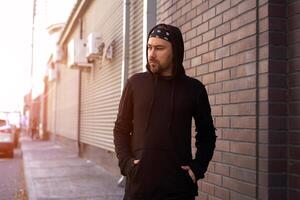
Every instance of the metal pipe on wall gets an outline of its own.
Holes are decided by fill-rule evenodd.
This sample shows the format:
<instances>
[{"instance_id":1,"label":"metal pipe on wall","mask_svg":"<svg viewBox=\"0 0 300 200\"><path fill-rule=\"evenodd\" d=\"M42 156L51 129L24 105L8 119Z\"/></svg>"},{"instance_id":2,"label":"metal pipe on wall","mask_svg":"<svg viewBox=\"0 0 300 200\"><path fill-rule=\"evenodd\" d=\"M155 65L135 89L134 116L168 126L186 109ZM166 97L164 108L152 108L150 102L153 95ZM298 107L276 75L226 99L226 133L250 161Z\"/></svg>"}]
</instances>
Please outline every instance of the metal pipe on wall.
<instances>
[{"instance_id":1,"label":"metal pipe on wall","mask_svg":"<svg viewBox=\"0 0 300 200\"><path fill-rule=\"evenodd\" d=\"M128 78L129 59L129 38L130 14L130 0L126 0L124 1L123 14L123 52L122 65L121 84L121 90L122 92L125 85Z\"/></svg>"},{"instance_id":2,"label":"metal pipe on wall","mask_svg":"<svg viewBox=\"0 0 300 200\"><path fill-rule=\"evenodd\" d=\"M156 25L156 1L150 0L144 0L143 17L143 71L146 71L146 64L147 62L146 53L147 47L146 49L147 41L147 37L148 33L152 27Z\"/></svg>"}]
</instances>

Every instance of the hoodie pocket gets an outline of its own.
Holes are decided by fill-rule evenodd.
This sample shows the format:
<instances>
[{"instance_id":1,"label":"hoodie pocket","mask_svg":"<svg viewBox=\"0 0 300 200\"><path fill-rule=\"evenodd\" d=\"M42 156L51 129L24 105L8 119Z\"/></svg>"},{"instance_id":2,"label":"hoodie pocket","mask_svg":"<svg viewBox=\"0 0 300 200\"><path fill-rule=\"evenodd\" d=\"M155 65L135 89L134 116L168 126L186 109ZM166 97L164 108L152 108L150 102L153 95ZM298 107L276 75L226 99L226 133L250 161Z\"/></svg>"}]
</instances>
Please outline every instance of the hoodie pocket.
<instances>
[{"instance_id":1,"label":"hoodie pocket","mask_svg":"<svg viewBox=\"0 0 300 200\"><path fill-rule=\"evenodd\" d=\"M139 163L135 164L132 164L130 169L129 172L128 176L132 179L134 179L136 177L137 169L138 169L140 164L141 164L141 160L140 159Z\"/></svg>"},{"instance_id":2,"label":"hoodie pocket","mask_svg":"<svg viewBox=\"0 0 300 200\"><path fill-rule=\"evenodd\" d=\"M189 186L190 190L191 191L193 195L198 195L198 187L197 182L194 182L192 178L189 174L188 171L184 170L183 169L183 174L184 174L187 186Z\"/></svg>"},{"instance_id":3,"label":"hoodie pocket","mask_svg":"<svg viewBox=\"0 0 300 200\"><path fill-rule=\"evenodd\" d=\"M191 196L195 194L195 185L192 179L189 175L187 171L182 169L181 166L176 163L177 164L169 165L169 170L166 170L165 177L163 181L164 183L164 190L166 191L166 195L170 197L181 195L184 195Z\"/></svg>"},{"instance_id":4,"label":"hoodie pocket","mask_svg":"<svg viewBox=\"0 0 300 200\"><path fill-rule=\"evenodd\" d=\"M147 196L147 197L152 195L158 192L157 189L159 182L159 160L157 159L158 155L153 155L153 153L148 151L145 151L141 157L140 162L132 167L129 174L128 175L128 188L130 195L132 198L141 199L146 199L143 197Z\"/></svg>"},{"instance_id":5,"label":"hoodie pocket","mask_svg":"<svg viewBox=\"0 0 300 200\"><path fill-rule=\"evenodd\" d=\"M187 182L195 184L194 183L192 177L190 176L187 170L180 169L182 170L186 180L187 180Z\"/></svg>"},{"instance_id":6,"label":"hoodie pocket","mask_svg":"<svg viewBox=\"0 0 300 200\"><path fill-rule=\"evenodd\" d=\"M139 159L140 161L136 164L132 163L128 173L128 177L131 179L135 179L138 175L137 172L138 174L139 169L143 162L143 159ZM133 160L132 161L133 163Z\"/></svg>"},{"instance_id":7,"label":"hoodie pocket","mask_svg":"<svg viewBox=\"0 0 300 200\"><path fill-rule=\"evenodd\" d=\"M131 197L137 198L137 195L142 192L141 189L143 185L142 186L143 181L142 180L143 172L141 172L140 167L141 167L143 163L142 158L138 164L132 164L132 165L127 177L127 181L126 179L128 186L128 192Z\"/></svg>"},{"instance_id":8,"label":"hoodie pocket","mask_svg":"<svg viewBox=\"0 0 300 200\"><path fill-rule=\"evenodd\" d=\"M178 180L182 180L180 182L182 183L184 188L186 187L188 188L193 185L194 185L194 183L187 170L182 169L180 165L178 168L177 166L178 177L177 175L178 179Z\"/></svg>"}]
</instances>

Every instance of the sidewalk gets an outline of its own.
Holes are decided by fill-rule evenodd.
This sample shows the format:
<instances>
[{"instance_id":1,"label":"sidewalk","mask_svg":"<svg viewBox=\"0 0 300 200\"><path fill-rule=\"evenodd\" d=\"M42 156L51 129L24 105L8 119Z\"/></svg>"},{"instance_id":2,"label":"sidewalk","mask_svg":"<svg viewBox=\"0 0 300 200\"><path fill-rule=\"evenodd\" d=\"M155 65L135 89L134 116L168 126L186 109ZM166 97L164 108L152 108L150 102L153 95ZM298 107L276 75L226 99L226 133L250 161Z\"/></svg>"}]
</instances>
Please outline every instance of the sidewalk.
<instances>
[{"instance_id":1,"label":"sidewalk","mask_svg":"<svg viewBox=\"0 0 300 200\"><path fill-rule=\"evenodd\" d=\"M35 140L33 141L29 138L22 137L21 140L21 148L23 153L24 167L28 196L29 200L54 199L73 199L106 200L121 200L123 197L124 189L117 186L117 178L111 175L100 166L78 157L76 152L73 152L49 141L41 141Z\"/></svg>"}]
</instances>

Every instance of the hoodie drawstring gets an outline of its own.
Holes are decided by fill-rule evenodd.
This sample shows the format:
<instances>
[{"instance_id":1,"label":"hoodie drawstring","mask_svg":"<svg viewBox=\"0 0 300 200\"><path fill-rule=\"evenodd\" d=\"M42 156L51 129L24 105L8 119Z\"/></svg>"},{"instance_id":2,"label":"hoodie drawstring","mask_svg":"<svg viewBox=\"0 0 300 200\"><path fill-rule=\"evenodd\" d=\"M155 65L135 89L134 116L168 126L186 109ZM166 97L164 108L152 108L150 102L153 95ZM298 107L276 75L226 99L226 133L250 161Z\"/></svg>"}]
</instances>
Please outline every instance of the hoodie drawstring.
<instances>
[{"instance_id":1,"label":"hoodie drawstring","mask_svg":"<svg viewBox=\"0 0 300 200\"><path fill-rule=\"evenodd\" d=\"M171 110L170 115L168 126L168 131L171 135L171 128L174 117L174 113L175 91L175 80L174 78L171 82L171 89L170 106ZM156 98L156 91L158 79L158 76L156 75L154 75L154 83L153 94L150 105L150 109L148 111L147 119L145 128L145 132L147 132L149 127L150 122L153 108Z\"/></svg>"},{"instance_id":2,"label":"hoodie drawstring","mask_svg":"<svg viewBox=\"0 0 300 200\"><path fill-rule=\"evenodd\" d=\"M150 105L150 109L148 111L148 115L145 128L145 132L147 133L150 122L151 117L154 103L155 102L156 94L156 89L158 80L158 76L156 75L154 75L154 81L153 94Z\"/></svg>"},{"instance_id":3,"label":"hoodie drawstring","mask_svg":"<svg viewBox=\"0 0 300 200\"><path fill-rule=\"evenodd\" d=\"M171 98L170 102L172 103L170 103L171 109L170 116L170 120L168 124L168 132L172 133L171 132L171 127L173 120L174 110L174 106L175 90L175 81L173 78L171 85Z\"/></svg>"}]
</instances>

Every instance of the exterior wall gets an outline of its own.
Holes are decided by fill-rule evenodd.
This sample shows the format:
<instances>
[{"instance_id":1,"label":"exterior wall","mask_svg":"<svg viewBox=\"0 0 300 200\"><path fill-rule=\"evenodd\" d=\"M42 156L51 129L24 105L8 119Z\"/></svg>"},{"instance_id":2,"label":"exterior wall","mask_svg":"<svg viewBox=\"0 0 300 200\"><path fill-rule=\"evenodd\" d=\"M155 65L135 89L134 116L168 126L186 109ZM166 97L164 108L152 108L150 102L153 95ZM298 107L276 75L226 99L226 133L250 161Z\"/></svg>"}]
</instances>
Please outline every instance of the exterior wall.
<instances>
[{"instance_id":1,"label":"exterior wall","mask_svg":"<svg viewBox=\"0 0 300 200\"><path fill-rule=\"evenodd\" d=\"M47 45L35 47L36 54L34 54L35 59L41 60L40 68L48 62L48 77L47 90L45 94L46 98L46 130L51 136L58 135L71 139L77 139L78 109L78 82L78 72L74 72L62 65L55 62L59 61L55 52L58 38L66 20L70 13L74 5L76 0L71 0L63 3L60 1L54 0L37 0L35 8L36 12L41 14L34 16L37 23L41 25L41 30L37 29L37 32L45 34L45 37L37 37L38 44L44 44L39 40L47 41ZM43 54L43 57L39 56L39 52ZM54 70L50 68L54 66ZM42 69L43 73L46 69Z\"/></svg>"},{"instance_id":2,"label":"exterior wall","mask_svg":"<svg viewBox=\"0 0 300 200\"><path fill-rule=\"evenodd\" d=\"M182 31L185 43L185 57L184 64L187 74L198 79L204 83L208 92L218 136L216 150L214 156L204 180L198 182L199 186L199 199L208 199L212 198L223 199L257 199L260 193L264 193L266 188L258 186L257 174L263 175L262 167L258 165L258 142L256 135L267 131L267 113L258 110L256 101L260 101L260 105L265 105L268 99L267 83L268 77L265 71L258 71L257 68L268 62L266 57L261 56L258 63L257 51L263 53L266 48L262 44L260 49L257 48L257 37L256 33L258 24L256 18L257 11L256 1L252 0L209 0L205 1L187 0L177 1L158 1L157 8L157 21L177 25ZM264 27L268 25L263 23L263 13L267 7L265 1L260 1L260 26Z\"/></svg>"},{"instance_id":3,"label":"exterior wall","mask_svg":"<svg viewBox=\"0 0 300 200\"><path fill-rule=\"evenodd\" d=\"M46 115L47 123L47 131L51 136L52 138L56 136L61 136L65 138L77 141L78 135L78 115L79 97L78 99L79 91L79 73L78 71L67 68L67 66L63 64L56 64L57 75L55 79L48 82L48 90L46 94L47 100L47 117Z\"/></svg>"},{"instance_id":4,"label":"exterior wall","mask_svg":"<svg viewBox=\"0 0 300 200\"><path fill-rule=\"evenodd\" d=\"M288 122L288 182L288 199L293 200L300 199L300 145L300 124L299 126L300 118L300 92L299 88L300 84L300 43L300 0L295 1L289 0L287 8L288 14L288 28L287 32L288 52L287 56L288 58L288 112L289 115L287 120Z\"/></svg>"},{"instance_id":5,"label":"exterior wall","mask_svg":"<svg viewBox=\"0 0 300 200\"><path fill-rule=\"evenodd\" d=\"M115 42L113 59L110 61L103 59L92 68L90 72L82 71L81 88L80 131L80 142L104 149L110 151L114 152L113 137L113 128L117 113L121 91L121 78L122 56L122 25L123 5L122 1L110 0L106 0L104 1L93 1L83 16L83 38L86 38L90 32L97 32L101 33L106 47L114 40Z\"/></svg>"},{"instance_id":6,"label":"exterior wall","mask_svg":"<svg viewBox=\"0 0 300 200\"><path fill-rule=\"evenodd\" d=\"M260 179L260 185L266 189L259 194L262 199L287 199L287 194L286 190L287 184L286 174L287 154L286 142L287 136L287 118L286 97L287 93L286 74L286 22L286 2L273 0L265 3L261 10L261 15L264 19L262 23L264 26L260 27L261 31L264 31L260 38L260 44L264 46L260 50L260 57L267 58L267 63L264 62L260 67L260 71L265 74L266 78L264 80L260 80L260 84L266 86L267 90L266 94L262 95L262 98L267 100L266 104L260 105L260 111L266 115L266 118L262 118L260 124L266 131L260 133L260 155L262 159L260 159L260 165L263 172Z\"/></svg>"},{"instance_id":7,"label":"exterior wall","mask_svg":"<svg viewBox=\"0 0 300 200\"><path fill-rule=\"evenodd\" d=\"M55 133L55 96L55 91L56 87L55 86L55 82L49 82L48 85L48 93L46 94L47 98L47 132L51 134Z\"/></svg>"},{"instance_id":8,"label":"exterior wall","mask_svg":"<svg viewBox=\"0 0 300 200\"><path fill-rule=\"evenodd\" d=\"M112 61L108 61L103 59L95 63L95 66L90 70L81 70L80 103L80 152L81 156L91 159L109 170L112 174L119 175L119 171L116 158L114 153L113 136L113 128L116 116L121 93L121 77L123 33L123 3L119 1L105 1L107 2L92 1L88 6L81 18L83 23L81 28L77 23L70 39L76 37L80 37L80 32L83 40L85 40L90 32L99 32L102 36L106 47L114 40L115 44L114 51L114 57ZM130 38L129 42L130 50L129 54L130 58L128 69L128 77L143 70L142 61L142 36L143 26L142 22L143 18L143 3L137 0L130 2ZM113 11L114 15L110 15Z\"/></svg>"},{"instance_id":9,"label":"exterior wall","mask_svg":"<svg viewBox=\"0 0 300 200\"><path fill-rule=\"evenodd\" d=\"M79 71L70 69L65 65L61 64L59 68L60 77L57 81L56 92L56 99L55 108L56 112L55 117L55 134L74 140L77 140L78 134L78 108L79 100L78 96L79 88Z\"/></svg>"},{"instance_id":10,"label":"exterior wall","mask_svg":"<svg viewBox=\"0 0 300 200\"><path fill-rule=\"evenodd\" d=\"M299 128L299 57L299 1L284 1L224 0L209 0L205 1L187 0L180 0L175 2L158 1L158 22L170 23L180 27L184 36L186 51L184 65L188 74L200 80L205 84L208 91L213 114L218 136L216 151L206 177L199 185L200 191L199 199L209 199L213 197L223 199L299 199Z\"/></svg>"}]
</instances>

